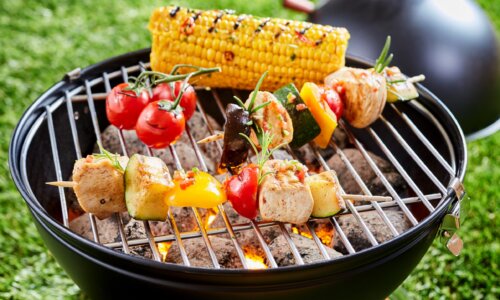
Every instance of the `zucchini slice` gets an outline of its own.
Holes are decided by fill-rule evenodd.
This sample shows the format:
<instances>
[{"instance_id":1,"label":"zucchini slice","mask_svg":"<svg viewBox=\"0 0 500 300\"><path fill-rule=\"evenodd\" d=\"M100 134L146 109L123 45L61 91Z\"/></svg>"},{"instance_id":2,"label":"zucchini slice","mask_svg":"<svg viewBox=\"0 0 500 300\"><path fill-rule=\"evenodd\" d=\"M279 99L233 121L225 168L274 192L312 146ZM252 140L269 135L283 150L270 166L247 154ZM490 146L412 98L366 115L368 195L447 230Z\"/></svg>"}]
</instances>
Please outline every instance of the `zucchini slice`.
<instances>
[{"instance_id":1,"label":"zucchini slice","mask_svg":"<svg viewBox=\"0 0 500 300\"><path fill-rule=\"evenodd\" d=\"M166 201L166 195L173 187L173 183L167 179L168 170L166 165L161 159L154 157L149 157L138 154L134 154L130 159L125 170L125 200L128 212L132 218L139 220L153 220L162 221L167 218L168 208Z\"/></svg>"},{"instance_id":2,"label":"zucchini slice","mask_svg":"<svg viewBox=\"0 0 500 300\"><path fill-rule=\"evenodd\" d=\"M345 209L345 203L339 192L338 180L336 174L333 170L322 172L322 173L310 176L304 179L306 183L310 188L314 203L313 210L310 216L317 218L324 218L332 216Z\"/></svg>"},{"instance_id":3,"label":"zucchini slice","mask_svg":"<svg viewBox=\"0 0 500 300\"><path fill-rule=\"evenodd\" d=\"M300 96L299 91L293 83L284 86L274 92L275 97L280 101L287 111L292 121L293 127L293 138L289 145L293 148L298 148L309 142L320 134L321 130L318 124Z\"/></svg>"},{"instance_id":4,"label":"zucchini slice","mask_svg":"<svg viewBox=\"0 0 500 300\"><path fill-rule=\"evenodd\" d=\"M385 74L388 85L387 96L387 102L406 101L418 98L419 96L418 92L415 86L412 82L407 81L408 78L396 67L390 67L392 68L387 68Z\"/></svg>"}]
</instances>

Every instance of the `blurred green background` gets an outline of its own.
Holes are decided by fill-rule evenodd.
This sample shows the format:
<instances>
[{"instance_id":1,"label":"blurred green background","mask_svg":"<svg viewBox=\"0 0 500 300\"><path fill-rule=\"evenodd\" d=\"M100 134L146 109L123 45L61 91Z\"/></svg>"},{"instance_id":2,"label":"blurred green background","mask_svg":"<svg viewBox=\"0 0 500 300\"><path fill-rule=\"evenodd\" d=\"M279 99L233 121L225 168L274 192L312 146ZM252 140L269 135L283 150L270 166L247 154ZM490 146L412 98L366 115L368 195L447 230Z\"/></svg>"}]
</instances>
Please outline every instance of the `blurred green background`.
<instances>
[{"instance_id":1,"label":"blurred green background","mask_svg":"<svg viewBox=\"0 0 500 300\"><path fill-rule=\"evenodd\" d=\"M149 16L154 7L165 5L171 1L103 1L95 0L73 1L56 1L2 0L0 6L0 241L0 299L63 299L86 298L57 264L42 242L33 224L27 208L11 180L8 169L8 147L13 128L28 105L67 72L77 67L84 67L115 55L150 46L150 36L146 28ZM469 215L460 232L466 246L460 257L454 258L440 242L436 241L419 265L392 298L475 299L498 299L500 295L498 284L500 273L498 269L500 244L499 239L498 212L500 172L498 162L500 155L500 132L488 138L468 144L469 164L465 185L469 194L471 203ZM198 8L232 8L239 12L265 16L304 19L304 15L291 12L282 8L281 1L239 1L219 0L215 1L184 1L183 5ZM486 11L499 31L500 27L500 0L482 0L478 2Z\"/></svg>"}]
</instances>

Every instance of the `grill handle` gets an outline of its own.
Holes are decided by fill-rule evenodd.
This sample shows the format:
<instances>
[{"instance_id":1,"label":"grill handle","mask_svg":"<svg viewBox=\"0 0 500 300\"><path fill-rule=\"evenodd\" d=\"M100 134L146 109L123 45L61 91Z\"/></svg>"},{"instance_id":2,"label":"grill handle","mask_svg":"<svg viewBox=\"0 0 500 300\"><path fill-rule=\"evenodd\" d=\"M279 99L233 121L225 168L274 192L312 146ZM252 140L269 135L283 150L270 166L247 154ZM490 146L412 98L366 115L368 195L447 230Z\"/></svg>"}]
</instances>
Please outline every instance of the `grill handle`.
<instances>
[{"instance_id":1,"label":"grill handle","mask_svg":"<svg viewBox=\"0 0 500 300\"><path fill-rule=\"evenodd\" d=\"M440 229L443 237L446 239L446 245L449 250L453 255L458 256L463 248L463 242L457 233L460 228L460 224L461 218L460 214L462 201L466 193L462 182L457 178L455 178L450 186L449 192L454 193L457 200L451 207L448 214L445 215L443 222Z\"/></svg>"}]
</instances>

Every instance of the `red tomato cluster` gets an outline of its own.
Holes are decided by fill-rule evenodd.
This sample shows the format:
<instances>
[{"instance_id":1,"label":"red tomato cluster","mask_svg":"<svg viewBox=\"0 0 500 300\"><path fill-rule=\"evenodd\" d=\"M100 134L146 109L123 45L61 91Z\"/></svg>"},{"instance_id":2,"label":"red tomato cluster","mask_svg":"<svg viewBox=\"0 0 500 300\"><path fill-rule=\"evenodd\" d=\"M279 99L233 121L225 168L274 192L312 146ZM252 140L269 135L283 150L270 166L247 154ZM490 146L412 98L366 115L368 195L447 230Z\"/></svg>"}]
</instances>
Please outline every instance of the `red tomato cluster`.
<instances>
[{"instance_id":1,"label":"red tomato cluster","mask_svg":"<svg viewBox=\"0 0 500 300\"><path fill-rule=\"evenodd\" d=\"M148 146L152 148L162 148L166 147L177 140L184 130L186 121L190 119L195 111L197 99L196 94L193 87L186 83L183 93L177 107L174 104L180 92L183 85L183 81L178 81L171 84L167 83L162 83L153 88L151 97L145 88L138 92L130 89L131 85L128 83L122 83L114 87L108 95L106 99L106 111L107 117L111 124L121 129L131 130L135 129L140 140Z\"/></svg>"}]
</instances>

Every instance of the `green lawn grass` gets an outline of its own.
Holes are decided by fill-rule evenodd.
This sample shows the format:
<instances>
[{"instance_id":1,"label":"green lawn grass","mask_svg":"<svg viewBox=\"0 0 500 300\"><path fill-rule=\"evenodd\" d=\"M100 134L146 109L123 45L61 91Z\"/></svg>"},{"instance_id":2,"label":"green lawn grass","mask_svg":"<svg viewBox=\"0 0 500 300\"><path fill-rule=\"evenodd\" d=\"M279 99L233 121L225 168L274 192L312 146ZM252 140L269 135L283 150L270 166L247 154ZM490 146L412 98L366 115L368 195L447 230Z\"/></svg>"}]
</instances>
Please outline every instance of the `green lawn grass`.
<instances>
[{"instance_id":1,"label":"green lawn grass","mask_svg":"<svg viewBox=\"0 0 500 300\"><path fill-rule=\"evenodd\" d=\"M7 162L8 144L14 127L23 112L31 102L52 84L60 79L64 73L77 67L84 67L115 55L149 46L150 38L145 26L152 8L165 4L169 1L99 1L95 0L75 1L33 1L3 0L0 13L0 95L0 186L0 299L35 299L84 298L78 288L65 274L45 247L33 224L27 208L10 179ZM497 287L499 242L497 202L500 198L500 172L497 161L500 156L500 132L491 137L468 144L469 156L469 167L465 184L470 195L471 209L461 233L466 247L459 258L454 257L437 241L399 291L398 295L416 298L498 298L500 293ZM240 12L291 18L304 18L304 16L281 9L280 1L255 0L250 2L240 1L186 1L190 6L202 8L233 8ZM497 0L483 0L479 2L490 12L498 29L500 17L500 8Z\"/></svg>"}]
</instances>

